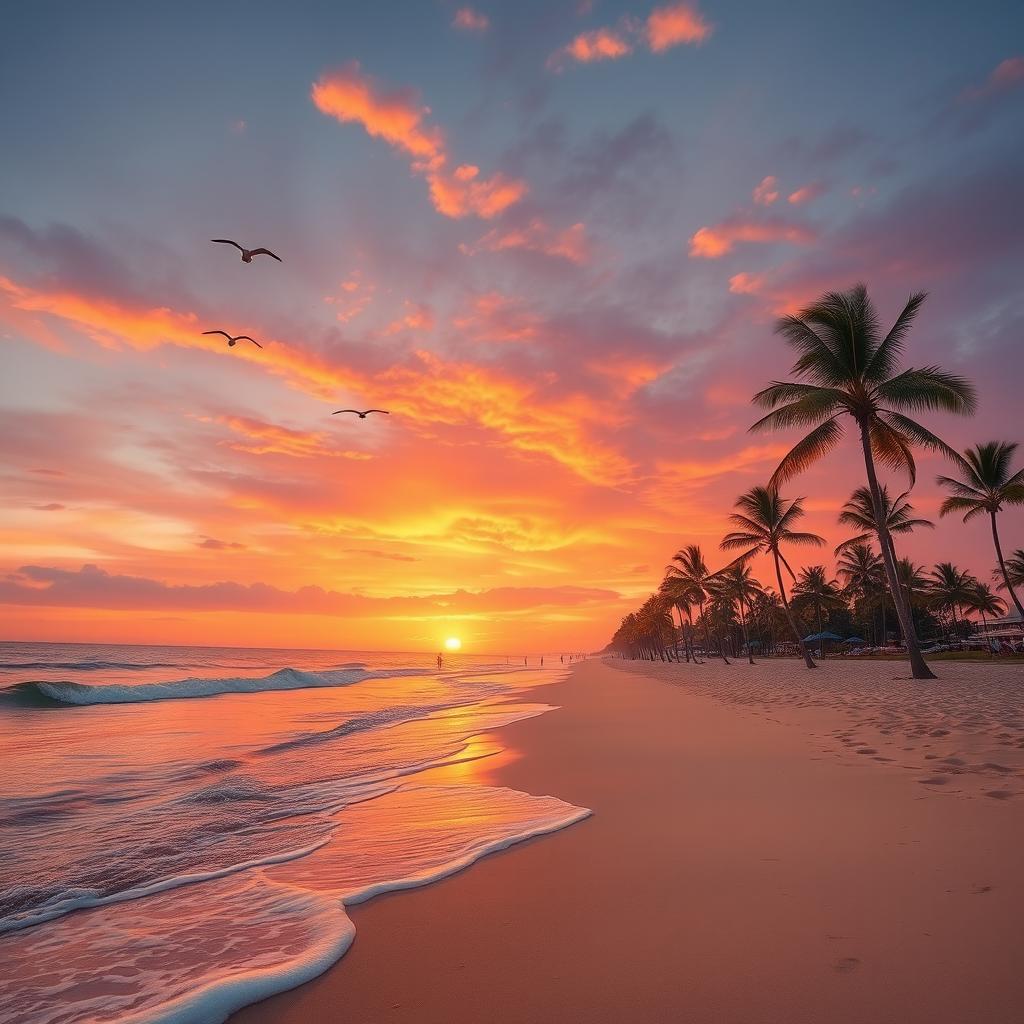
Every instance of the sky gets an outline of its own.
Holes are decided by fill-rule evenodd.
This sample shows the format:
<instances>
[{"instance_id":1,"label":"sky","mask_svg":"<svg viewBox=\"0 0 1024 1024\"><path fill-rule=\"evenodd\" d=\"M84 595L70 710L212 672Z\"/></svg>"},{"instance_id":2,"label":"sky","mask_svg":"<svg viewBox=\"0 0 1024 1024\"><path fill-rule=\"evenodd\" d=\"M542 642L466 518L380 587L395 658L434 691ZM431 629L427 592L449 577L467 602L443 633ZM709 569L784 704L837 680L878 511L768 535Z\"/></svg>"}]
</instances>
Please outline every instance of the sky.
<instances>
[{"instance_id":1,"label":"sky","mask_svg":"<svg viewBox=\"0 0 1024 1024\"><path fill-rule=\"evenodd\" d=\"M956 448L991 439L1020 440L1024 326L1024 7L1016 3L648 2L302 2L58 3L42 0L6 12L0 55L0 639L429 650L456 635L472 653L590 650L604 645L620 618L652 592L676 549L697 542L714 568L735 495L767 479L795 436L751 433L753 392L788 373L793 359L772 324L822 294L863 281L890 322L913 291L930 292L906 350L908 365L939 364L976 381L981 409L972 420L927 414L926 423ZM865 477L851 438L833 457L786 486L830 548L794 551L798 565L831 560L838 508ZM994 561L986 522L943 521L900 545L917 562L951 559L987 579ZM923 457L911 500L920 514L937 520L939 459ZM1024 513L1002 515L1004 549L1024 547ZM243 264L223 237L278 253ZM331 416L335 408L388 408L389 417ZM257 338L229 349L212 329Z\"/></svg>"}]
</instances>

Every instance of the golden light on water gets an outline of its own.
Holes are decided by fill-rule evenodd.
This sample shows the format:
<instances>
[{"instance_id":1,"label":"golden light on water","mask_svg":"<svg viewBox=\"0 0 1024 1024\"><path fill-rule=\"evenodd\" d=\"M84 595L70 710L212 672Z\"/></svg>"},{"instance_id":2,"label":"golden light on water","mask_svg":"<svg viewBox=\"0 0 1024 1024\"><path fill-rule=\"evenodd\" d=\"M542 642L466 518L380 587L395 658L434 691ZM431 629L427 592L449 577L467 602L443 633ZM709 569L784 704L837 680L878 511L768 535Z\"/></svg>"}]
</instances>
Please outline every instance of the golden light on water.
<instances>
[{"instance_id":1,"label":"golden light on water","mask_svg":"<svg viewBox=\"0 0 1024 1024\"><path fill-rule=\"evenodd\" d=\"M449 637L445 642L444 646L449 651L457 651L461 649L462 643L458 637Z\"/></svg>"}]
</instances>

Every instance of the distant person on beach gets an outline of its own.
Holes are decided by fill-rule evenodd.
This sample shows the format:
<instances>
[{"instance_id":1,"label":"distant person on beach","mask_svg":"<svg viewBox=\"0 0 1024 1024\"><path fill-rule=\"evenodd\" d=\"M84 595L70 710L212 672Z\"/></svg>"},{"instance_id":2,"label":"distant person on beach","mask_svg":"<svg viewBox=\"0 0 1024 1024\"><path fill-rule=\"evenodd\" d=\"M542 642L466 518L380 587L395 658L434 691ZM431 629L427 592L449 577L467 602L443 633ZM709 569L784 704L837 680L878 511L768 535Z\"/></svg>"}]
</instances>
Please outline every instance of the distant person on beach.
<instances>
[{"instance_id":1,"label":"distant person on beach","mask_svg":"<svg viewBox=\"0 0 1024 1024\"><path fill-rule=\"evenodd\" d=\"M542 655L540 658L540 667L543 668L544 664L544 658Z\"/></svg>"},{"instance_id":2,"label":"distant person on beach","mask_svg":"<svg viewBox=\"0 0 1024 1024\"><path fill-rule=\"evenodd\" d=\"M442 668L443 660L442 654L438 652L437 657L437 667L439 671Z\"/></svg>"}]
</instances>

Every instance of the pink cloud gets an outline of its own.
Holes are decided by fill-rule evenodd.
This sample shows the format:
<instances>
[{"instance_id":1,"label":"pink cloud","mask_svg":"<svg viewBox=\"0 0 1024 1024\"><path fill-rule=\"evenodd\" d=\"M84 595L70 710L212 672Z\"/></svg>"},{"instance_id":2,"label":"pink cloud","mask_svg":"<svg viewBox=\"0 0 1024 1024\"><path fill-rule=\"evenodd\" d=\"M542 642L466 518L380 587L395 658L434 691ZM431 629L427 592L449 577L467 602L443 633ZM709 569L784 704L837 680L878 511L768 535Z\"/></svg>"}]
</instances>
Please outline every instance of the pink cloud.
<instances>
[{"instance_id":1,"label":"pink cloud","mask_svg":"<svg viewBox=\"0 0 1024 1024\"><path fill-rule=\"evenodd\" d=\"M542 218L534 218L523 227L493 228L472 246L460 245L461 251L469 255L481 251L497 252L516 249L539 252L549 256L559 257L577 264L586 263L591 253L584 223L577 223L561 231L553 230Z\"/></svg>"},{"instance_id":2,"label":"pink cloud","mask_svg":"<svg viewBox=\"0 0 1024 1024\"><path fill-rule=\"evenodd\" d=\"M682 44L695 44L703 41L712 33L712 28L699 13L695 6L685 3L680 3L655 9L648 17L645 28L646 41L652 52L658 53Z\"/></svg>"},{"instance_id":3,"label":"pink cloud","mask_svg":"<svg viewBox=\"0 0 1024 1024\"><path fill-rule=\"evenodd\" d=\"M740 213L717 225L701 227L691 238L689 252L692 258L717 259L729 254L737 243L767 243L786 242L798 244L809 244L815 240L816 234L805 226L778 219L762 220L751 220Z\"/></svg>"},{"instance_id":4,"label":"pink cloud","mask_svg":"<svg viewBox=\"0 0 1024 1024\"><path fill-rule=\"evenodd\" d=\"M740 272L729 278L729 291L734 294L744 294L755 295L760 293L764 288L766 281L766 275Z\"/></svg>"},{"instance_id":5,"label":"pink cloud","mask_svg":"<svg viewBox=\"0 0 1024 1024\"><path fill-rule=\"evenodd\" d=\"M454 219L474 215L484 219L492 218L521 199L527 190L525 182L509 179L498 173L489 178L480 178L479 167L465 163L447 171L449 156L443 130L425 123L431 109L422 104L414 92L407 88L389 91L381 89L373 79L363 73L358 62L351 62L342 68L325 74L312 86L311 99L321 112L343 123L358 123L372 136L382 139L411 158L412 169L426 178L433 204L439 212Z\"/></svg>"},{"instance_id":6,"label":"pink cloud","mask_svg":"<svg viewBox=\"0 0 1024 1024\"><path fill-rule=\"evenodd\" d=\"M777 185L777 178L774 176L766 176L761 181L754 189L752 195L754 202L760 205L770 206L778 200L780 194Z\"/></svg>"},{"instance_id":7,"label":"pink cloud","mask_svg":"<svg viewBox=\"0 0 1024 1024\"><path fill-rule=\"evenodd\" d=\"M457 10L452 22L453 27L464 31L475 32L484 32L490 27L490 21L488 17L472 8L467 6Z\"/></svg>"},{"instance_id":8,"label":"pink cloud","mask_svg":"<svg viewBox=\"0 0 1024 1024\"><path fill-rule=\"evenodd\" d=\"M1015 56L1006 59L999 63L993 70L982 85L969 87L961 95L961 100L974 101L986 98L1024 85L1024 56Z\"/></svg>"},{"instance_id":9,"label":"pink cloud","mask_svg":"<svg viewBox=\"0 0 1024 1024\"><path fill-rule=\"evenodd\" d=\"M803 186L791 193L788 197L788 201L791 205L795 205L799 206L807 204L822 196L826 190L826 186L821 181L816 181Z\"/></svg>"}]
</instances>

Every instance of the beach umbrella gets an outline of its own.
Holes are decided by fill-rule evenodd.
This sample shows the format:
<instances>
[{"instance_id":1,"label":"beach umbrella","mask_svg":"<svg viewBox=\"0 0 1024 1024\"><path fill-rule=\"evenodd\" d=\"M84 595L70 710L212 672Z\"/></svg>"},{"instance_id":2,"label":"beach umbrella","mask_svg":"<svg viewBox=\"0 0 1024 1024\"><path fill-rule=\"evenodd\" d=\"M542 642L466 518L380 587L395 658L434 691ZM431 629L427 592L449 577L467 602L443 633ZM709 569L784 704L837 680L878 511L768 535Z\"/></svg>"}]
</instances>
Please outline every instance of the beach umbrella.
<instances>
[{"instance_id":1,"label":"beach umbrella","mask_svg":"<svg viewBox=\"0 0 1024 1024\"><path fill-rule=\"evenodd\" d=\"M850 644L864 644L865 642L862 638L854 636L856 637L850 637L844 640L843 643Z\"/></svg>"},{"instance_id":2,"label":"beach umbrella","mask_svg":"<svg viewBox=\"0 0 1024 1024\"><path fill-rule=\"evenodd\" d=\"M824 631L816 636L816 639L824 641L824 640L833 641L842 641L843 638L840 637L834 633L829 631Z\"/></svg>"}]
</instances>

